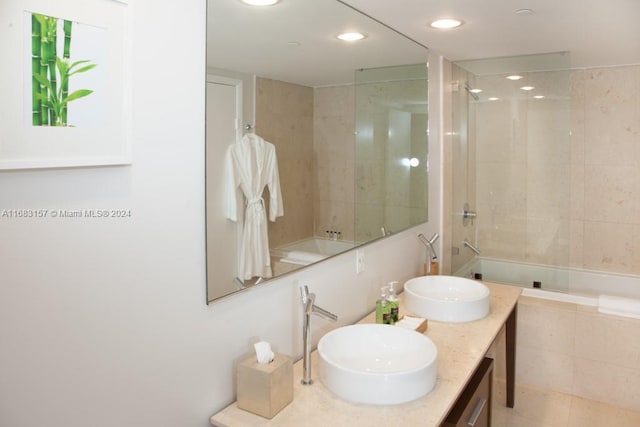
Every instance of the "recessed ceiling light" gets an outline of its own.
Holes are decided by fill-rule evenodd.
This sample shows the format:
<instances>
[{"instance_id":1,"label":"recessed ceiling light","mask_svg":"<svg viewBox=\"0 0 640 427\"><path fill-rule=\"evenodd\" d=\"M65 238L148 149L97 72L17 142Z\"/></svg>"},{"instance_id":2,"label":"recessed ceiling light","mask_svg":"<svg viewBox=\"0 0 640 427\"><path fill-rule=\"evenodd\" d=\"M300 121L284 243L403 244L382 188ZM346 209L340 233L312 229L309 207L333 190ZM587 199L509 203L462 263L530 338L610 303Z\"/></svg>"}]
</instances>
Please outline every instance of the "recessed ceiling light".
<instances>
[{"instance_id":1,"label":"recessed ceiling light","mask_svg":"<svg viewBox=\"0 0 640 427\"><path fill-rule=\"evenodd\" d=\"M536 95L532 97L536 99L542 99L546 97L543 95Z\"/></svg>"},{"instance_id":2,"label":"recessed ceiling light","mask_svg":"<svg viewBox=\"0 0 640 427\"><path fill-rule=\"evenodd\" d=\"M515 81L519 80L523 78L523 76L519 75L508 75L510 76L505 77L510 80Z\"/></svg>"},{"instance_id":3,"label":"recessed ceiling light","mask_svg":"<svg viewBox=\"0 0 640 427\"><path fill-rule=\"evenodd\" d=\"M477 89L470 89L469 91L472 93L480 93L484 90L480 89L476 88Z\"/></svg>"},{"instance_id":4,"label":"recessed ceiling light","mask_svg":"<svg viewBox=\"0 0 640 427\"><path fill-rule=\"evenodd\" d=\"M345 41L356 41L364 39L366 37L364 34L357 32L347 32L341 34L336 37L339 39Z\"/></svg>"},{"instance_id":5,"label":"recessed ceiling light","mask_svg":"<svg viewBox=\"0 0 640 427\"><path fill-rule=\"evenodd\" d=\"M279 2L281 0L239 0L243 3L253 6L270 6L275 4Z\"/></svg>"},{"instance_id":6,"label":"recessed ceiling light","mask_svg":"<svg viewBox=\"0 0 640 427\"><path fill-rule=\"evenodd\" d=\"M489 97L488 100L491 101L496 101L500 99L497 97Z\"/></svg>"},{"instance_id":7,"label":"recessed ceiling light","mask_svg":"<svg viewBox=\"0 0 640 427\"><path fill-rule=\"evenodd\" d=\"M461 20L447 18L445 19L441 19L434 21L429 24L432 28L439 29L449 29L456 28L464 24Z\"/></svg>"},{"instance_id":8,"label":"recessed ceiling light","mask_svg":"<svg viewBox=\"0 0 640 427\"><path fill-rule=\"evenodd\" d=\"M297 41L289 41L288 40L287 45L293 47L297 47L301 45L301 43Z\"/></svg>"},{"instance_id":9,"label":"recessed ceiling light","mask_svg":"<svg viewBox=\"0 0 640 427\"><path fill-rule=\"evenodd\" d=\"M526 91L530 91L536 88L532 86L524 86L519 89Z\"/></svg>"}]
</instances>

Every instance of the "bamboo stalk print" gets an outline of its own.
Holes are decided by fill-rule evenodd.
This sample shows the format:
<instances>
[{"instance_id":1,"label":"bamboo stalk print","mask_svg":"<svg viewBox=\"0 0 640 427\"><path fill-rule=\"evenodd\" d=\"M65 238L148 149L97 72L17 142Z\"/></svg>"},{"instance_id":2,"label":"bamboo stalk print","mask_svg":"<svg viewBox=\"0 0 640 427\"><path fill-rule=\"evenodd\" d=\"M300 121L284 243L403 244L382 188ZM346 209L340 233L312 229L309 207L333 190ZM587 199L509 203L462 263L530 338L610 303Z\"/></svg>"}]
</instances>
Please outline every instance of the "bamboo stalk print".
<instances>
[{"instance_id":1,"label":"bamboo stalk print","mask_svg":"<svg viewBox=\"0 0 640 427\"><path fill-rule=\"evenodd\" d=\"M47 56L48 60L49 76L49 80L51 84L50 90L54 94L57 90L56 65L57 51L57 25L58 21L57 18L48 17L48 47L49 51ZM49 123L53 125L56 121L57 118L54 110L50 105L49 114L50 112Z\"/></svg>"},{"instance_id":2,"label":"bamboo stalk print","mask_svg":"<svg viewBox=\"0 0 640 427\"><path fill-rule=\"evenodd\" d=\"M39 76L48 76L49 56L50 51L48 34L49 30L49 17L43 16L45 15L33 14L39 22L41 29L40 33L41 37L40 42L41 49L40 60L40 72ZM48 107L49 90L47 86L42 84L42 80L38 79L41 85L40 89L41 105L41 125L49 125L49 105Z\"/></svg>"},{"instance_id":3,"label":"bamboo stalk print","mask_svg":"<svg viewBox=\"0 0 640 427\"><path fill-rule=\"evenodd\" d=\"M31 39L32 45L32 124L39 127L42 123L42 110L41 86L35 76L35 75L39 75L41 71L40 63L41 59L41 26L36 16L31 15L32 33Z\"/></svg>"},{"instance_id":4,"label":"bamboo stalk print","mask_svg":"<svg viewBox=\"0 0 640 427\"><path fill-rule=\"evenodd\" d=\"M32 49L32 124L36 126L68 126L68 104L72 101L90 95L94 91L87 89L79 89L69 94L69 81L71 76L89 71L97 66L88 60L82 60L71 63L70 58L72 21L62 19L62 31L65 37L62 41L63 57L59 57L57 52L58 38L58 18L33 13L31 17Z\"/></svg>"},{"instance_id":5,"label":"bamboo stalk print","mask_svg":"<svg viewBox=\"0 0 640 427\"><path fill-rule=\"evenodd\" d=\"M63 28L64 36L63 59L69 62L70 56L71 32L72 30L72 21L64 20ZM61 98L68 98L68 79L61 83ZM67 105L65 104L62 109L61 114L61 121L63 126L67 126Z\"/></svg>"}]
</instances>

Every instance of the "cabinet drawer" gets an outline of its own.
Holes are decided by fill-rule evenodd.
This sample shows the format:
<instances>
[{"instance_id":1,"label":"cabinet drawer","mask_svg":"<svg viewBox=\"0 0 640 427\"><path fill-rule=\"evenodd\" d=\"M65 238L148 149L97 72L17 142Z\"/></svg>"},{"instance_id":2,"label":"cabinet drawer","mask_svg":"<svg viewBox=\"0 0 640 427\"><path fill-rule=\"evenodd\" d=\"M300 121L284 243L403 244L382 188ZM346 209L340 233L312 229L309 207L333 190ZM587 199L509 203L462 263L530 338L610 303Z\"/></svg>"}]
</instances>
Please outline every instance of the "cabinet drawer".
<instances>
[{"instance_id":1,"label":"cabinet drawer","mask_svg":"<svg viewBox=\"0 0 640 427\"><path fill-rule=\"evenodd\" d=\"M487 427L491 426L491 403L493 368L493 359L489 358L484 358L453 407L442 426L447 427Z\"/></svg>"}]
</instances>

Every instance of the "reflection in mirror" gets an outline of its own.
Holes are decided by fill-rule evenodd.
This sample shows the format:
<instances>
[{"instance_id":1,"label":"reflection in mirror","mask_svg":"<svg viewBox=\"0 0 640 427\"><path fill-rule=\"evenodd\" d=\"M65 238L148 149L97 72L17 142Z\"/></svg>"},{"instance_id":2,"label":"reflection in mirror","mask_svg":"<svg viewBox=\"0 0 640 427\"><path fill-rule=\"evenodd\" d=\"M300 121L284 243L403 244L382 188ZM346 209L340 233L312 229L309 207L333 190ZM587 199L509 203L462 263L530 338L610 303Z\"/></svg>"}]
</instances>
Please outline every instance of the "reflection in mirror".
<instances>
[{"instance_id":1,"label":"reflection in mirror","mask_svg":"<svg viewBox=\"0 0 640 427\"><path fill-rule=\"evenodd\" d=\"M427 217L427 71L425 63L415 65L356 70L356 145L355 238L357 242L366 242L426 221Z\"/></svg>"},{"instance_id":2,"label":"reflection in mirror","mask_svg":"<svg viewBox=\"0 0 640 427\"><path fill-rule=\"evenodd\" d=\"M256 283L300 268L383 236L383 229L396 232L426 220L426 48L335 0L311 0L283 1L269 8L250 7L236 0L208 0L206 173L207 179L207 302L251 287ZM280 194L273 185L254 198L268 215L273 202L283 202L283 216L261 218L268 223L269 250L264 259L271 271L239 273L239 256L252 248L241 248L247 196L236 187L237 221L229 221L225 157L230 145L239 144L247 134L254 135L275 148ZM383 131L376 123L375 151L356 151L356 118L374 126L374 119L366 116L383 114L394 125ZM366 38L356 43L344 43L335 36L347 30L365 33ZM392 66L419 64L391 74ZM353 73L369 76L355 85ZM420 164L416 167L406 166L414 157ZM368 175L360 173L367 168L377 173ZM359 207L355 203L356 193L361 197ZM359 133L357 144L361 145L362 139Z\"/></svg>"}]
</instances>

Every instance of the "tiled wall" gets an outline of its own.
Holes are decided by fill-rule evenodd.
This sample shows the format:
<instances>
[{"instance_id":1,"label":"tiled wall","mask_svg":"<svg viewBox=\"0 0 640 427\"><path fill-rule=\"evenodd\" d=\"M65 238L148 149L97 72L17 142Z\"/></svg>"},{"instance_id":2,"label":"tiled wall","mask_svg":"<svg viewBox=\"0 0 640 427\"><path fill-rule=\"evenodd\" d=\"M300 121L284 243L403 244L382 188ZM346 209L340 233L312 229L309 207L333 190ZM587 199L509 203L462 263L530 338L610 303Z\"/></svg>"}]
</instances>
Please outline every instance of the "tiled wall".
<instances>
[{"instance_id":1,"label":"tiled wall","mask_svg":"<svg viewBox=\"0 0 640 427\"><path fill-rule=\"evenodd\" d=\"M424 214L425 204L414 206L404 203L379 203L386 197L403 197L408 200L411 189L410 185L393 187L389 192L385 187L384 175L379 179L380 172L385 170L385 164L377 164L367 168L359 167L360 172L356 178L355 119L355 94L353 85L312 88L271 80L259 78L256 84L256 132L276 145L284 204L285 215L269 225L270 245L275 246L313 236L326 237L326 230L339 231L341 239L367 241L379 236L382 217L390 218L389 228L394 229L396 215L400 223L407 224L413 208ZM369 191L377 206L363 206L358 221L364 231L357 237L354 229L355 219L354 203L356 180L359 188ZM412 82L398 83L388 90L401 94L412 90ZM378 85L367 85L369 90L377 91L378 97L385 95ZM391 214L381 209L385 206L397 207ZM369 159L362 151L358 156L365 164ZM426 114L420 124L426 128Z\"/></svg>"},{"instance_id":2,"label":"tiled wall","mask_svg":"<svg viewBox=\"0 0 640 427\"><path fill-rule=\"evenodd\" d=\"M476 115L475 132L476 139L478 240L483 256L552 265L569 265L569 215L571 156L569 106L569 71L528 73L524 77L527 85L535 86L536 94L544 94L544 99L534 99L533 94L519 89L525 83L508 81L503 75L477 77L478 85L487 92L500 90L507 95L495 101L483 101L470 104Z\"/></svg>"},{"instance_id":3,"label":"tiled wall","mask_svg":"<svg viewBox=\"0 0 640 427\"><path fill-rule=\"evenodd\" d=\"M478 242L484 256L621 273L640 274L640 146L640 65L575 71L568 73L568 96L563 94L536 101L476 103L478 220ZM540 73L542 79L555 73Z\"/></svg>"},{"instance_id":4,"label":"tiled wall","mask_svg":"<svg viewBox=\"0 0 640 427\"><path fill-rule=\"evenodd\" d=\"M625 273L640 274L640 65L623 67L607 68L573 72L571 77L572 117L571 236L571 265L590 269Z\"/></svg>"},{"instance_id":5,"label":"tiled wall","mask_svg":"<svg viewBox=\"0 0 640 427\"><path fill-rule=\"evenodd\" d=\"M283 195L284 215L273 222L269 222L269 232L270 246L274 247L308 237L313 234L313 199L311 190L313 185L313 88L268 79L258 78L256 82L256 133L276 146L276 152L278 160L281 189ZM269 197L264 197L266 202Z\"/></svg>"},{"instance_id":6,"label":"tiled wall","mask_svg":"<svg viewBox=\"0 0 640 427\"><path fill-rule=\"evenodd\" d=\"M403 229L409 225L424 221L426 208L426 181L424 171L427 157L426 143L427 116L425 102L427 90L425 79L410 79L399 81L378 81L358 84L355 102L356 116L356 133L355 215L357 219L355 234L356 241L369 241L382 236L381 225L393 233ZM400 159L417 157L421 162L421 166L414 168L402 164Z\"/></svg>"},{"instance_id":7,"label":"tiled wall","mask_svg":"<svg viewBox=\"0 0 640 427\"><path fill-rule=\"evenodd\" d=\"M354 240L354 185L355 139L353 130L355 126L354 89L353 85L314 88L314 201L315 223L314 230L316 235L324 237L326 230L339 231L344 240Z\"/></svg>"},{"instance_id":8,"label":"tiled wall","mask_svg":"<svg viewBox=\"0 0 640 427\"><path fill-rule=\"evenodd\" d=\"M593 307L522 297L519 302L518 315L516 378L517 382L533 385L627 408L636 411L640 411L640 320L600 314ZM504 362L499 362L497 370L498 376L504 376ZM497 350L497 356L503 353Z\"/></svg>"}]
</instances>

